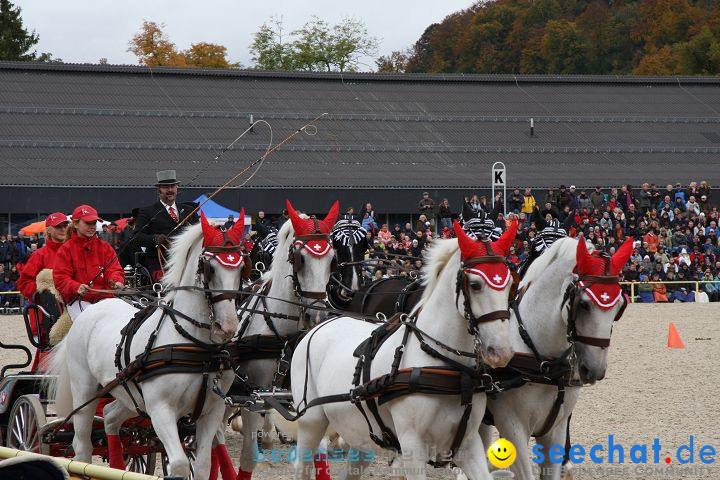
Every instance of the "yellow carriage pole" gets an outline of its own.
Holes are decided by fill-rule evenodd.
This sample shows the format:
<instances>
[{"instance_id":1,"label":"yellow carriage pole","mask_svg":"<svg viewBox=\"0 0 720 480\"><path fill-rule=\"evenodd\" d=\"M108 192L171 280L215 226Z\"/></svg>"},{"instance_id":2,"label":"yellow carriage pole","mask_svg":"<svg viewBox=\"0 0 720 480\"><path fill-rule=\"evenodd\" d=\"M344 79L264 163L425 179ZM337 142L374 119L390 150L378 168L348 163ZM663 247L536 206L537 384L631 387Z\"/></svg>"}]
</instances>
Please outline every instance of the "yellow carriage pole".
<instances>
[{"instance_id":1,"label":"yellow carriage pole","mask_svg":"<svg viewBox=\"0 0 720 480\"><path fill-rule=\"evenodd\" d=\"M6 459L21 456L33 456L45 460L51 460L55 462L72 475L77 475L104 480L162 480L162 477L155 476L120 470L102 466L89 464L60 457L53 457L30 452L13 449L5 447L0 447L0 459Z\"/></svg>"}]
</instances>

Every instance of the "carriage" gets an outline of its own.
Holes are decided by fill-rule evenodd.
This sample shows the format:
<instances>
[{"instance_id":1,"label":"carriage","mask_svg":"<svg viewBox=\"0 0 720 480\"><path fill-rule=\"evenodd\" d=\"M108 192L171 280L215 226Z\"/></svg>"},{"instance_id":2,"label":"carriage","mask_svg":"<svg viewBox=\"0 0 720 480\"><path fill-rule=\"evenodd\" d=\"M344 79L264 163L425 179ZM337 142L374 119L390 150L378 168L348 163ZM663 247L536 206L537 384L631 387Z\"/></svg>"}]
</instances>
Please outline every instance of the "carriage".
<instances>
[{"instance_id":1,"label":"carriage","mask_svg":"<svg viewBox=\"0 0 720 480\"><path fill-rule=\"evenodd\" d=\"M36 349L35 355L24 345L0 343L0 350L18 350L27 357L22 362L3 366L0 373L0 444L15 449L59 457L73 457L72 440L74 435L72 423L55 415L53 398L49 398L43 385L50 378L41 368L41 360L50 350L47 334L59 315L59 310L52 295L36 294L32 302L22 310L29 343ZM121 438L124 448L127 470L153 475L159 458L164 461L164 452L162 444L157 437L148 418L136 417L126 421L121 428ZM107 439L104 430L102 416L95 415L92 431L93 455L108 459ZM191 436L193 431L185 431L185 436ZM102 411L102 402L98 410Z\"/></svg>"}]
</instances>

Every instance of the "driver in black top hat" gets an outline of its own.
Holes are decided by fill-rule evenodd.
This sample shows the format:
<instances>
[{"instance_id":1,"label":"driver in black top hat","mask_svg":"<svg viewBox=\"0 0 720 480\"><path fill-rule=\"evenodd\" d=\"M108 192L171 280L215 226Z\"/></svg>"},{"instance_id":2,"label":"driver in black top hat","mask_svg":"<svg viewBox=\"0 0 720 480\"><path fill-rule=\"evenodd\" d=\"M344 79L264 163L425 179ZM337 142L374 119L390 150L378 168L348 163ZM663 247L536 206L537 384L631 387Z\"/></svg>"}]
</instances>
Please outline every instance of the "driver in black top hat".
<instances>
[{"instance_id":1,"label":"driver in black top hat","mask_svg":"<svg viewBox=\"0 0 720 480\"><path fill-rule=\"evenodd\" d=\"M157 188L159 199L155 204L139 209L136 227L138 231L136 239L139 246L146 247L146 266L151 273L154 281L159 281L163 274L162 265L166 259L170 238L181 232L182 228L175 228L182 222L183 226L198 222L198 216L194 211L197 205L193 203L180 203L176 202L179 184L175 170L157 171ZM188 216L192 217L185 220Z\"/></svg>"}]
</instances>

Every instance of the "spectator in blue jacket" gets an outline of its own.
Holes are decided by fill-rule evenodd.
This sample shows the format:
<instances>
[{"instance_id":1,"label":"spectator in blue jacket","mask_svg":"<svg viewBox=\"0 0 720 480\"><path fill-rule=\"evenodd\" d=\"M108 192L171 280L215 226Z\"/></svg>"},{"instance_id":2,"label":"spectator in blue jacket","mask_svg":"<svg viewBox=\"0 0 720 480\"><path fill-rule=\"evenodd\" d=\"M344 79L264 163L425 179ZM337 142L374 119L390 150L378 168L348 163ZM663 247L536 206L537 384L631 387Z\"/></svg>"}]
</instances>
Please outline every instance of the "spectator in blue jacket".
<instances>
[{"instance_id":1,"label":"spectator in blue jacket","mask_svg":"<svg viewBox=\"0 0 720 480\"><path fill-rule=\"evenodd\" d=\"M3 307L14 307L19 306L19 296L12 294L5 294L0 297L1 303ZM0 292L9 292L16 291L16 286L15 282L11 280L10 276L6 274L0 282Z\"/></svg>"}]
</instances>

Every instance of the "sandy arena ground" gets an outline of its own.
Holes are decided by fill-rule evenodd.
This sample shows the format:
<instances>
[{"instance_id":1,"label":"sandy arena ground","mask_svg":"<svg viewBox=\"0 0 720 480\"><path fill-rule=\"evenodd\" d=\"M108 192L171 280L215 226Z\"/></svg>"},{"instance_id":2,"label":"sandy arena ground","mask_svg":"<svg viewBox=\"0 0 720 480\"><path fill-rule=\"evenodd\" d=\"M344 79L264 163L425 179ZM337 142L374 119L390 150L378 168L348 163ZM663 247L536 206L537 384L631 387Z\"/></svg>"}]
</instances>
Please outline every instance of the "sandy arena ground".
<instances>
[{"instance_id":1,"label":"sandy arena ground","mask_svg":"<svg viewBox=\"0 0 720 480\"><path fill-rule=\"evenodd\" d=\"M614 443L625 446L626 464L630 474L614 474L587 472L575 474L576 479L622 478L627 479L720 479L720 461L704 466L698 459L701 446L711 445L716 451L720 450L720 418L718 411L720 392L720 317L717 304L630 305L613 332L609 366L606 378L583 392L573 415L572 428L572 443L583 445L587 451L594 444L602 444L604 451L601 455L607 461L608 434L614 435ZM664 458L671 457L670 467L679 467L675 454L679 446L688 445L691 434L694 438L695 466L712 467L700 474L638 474L627 457L632 444L648 445L648 457L652 463L652 442L657 437L661 445L660 464L644 466L665 467ZM2 341L6 343L27 343L20 317L0 317ZM254 479L289 479L289 463L264 461L258 466ZM673 321L685 343L686 349L670 349L666 348L668 325ZM237 463L242 436L228 430L228 445L231 457ZM16 353L1 351L0 364L4 365L23 358ZM455 478L448 471L429 469L430 478ZM599 467L587 460L581 466L589 469ZM374 478L387 478L379 472L367 477ZM614 466L604 462L603 467Z\"/></svg>"}]
</instances>

